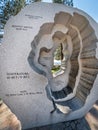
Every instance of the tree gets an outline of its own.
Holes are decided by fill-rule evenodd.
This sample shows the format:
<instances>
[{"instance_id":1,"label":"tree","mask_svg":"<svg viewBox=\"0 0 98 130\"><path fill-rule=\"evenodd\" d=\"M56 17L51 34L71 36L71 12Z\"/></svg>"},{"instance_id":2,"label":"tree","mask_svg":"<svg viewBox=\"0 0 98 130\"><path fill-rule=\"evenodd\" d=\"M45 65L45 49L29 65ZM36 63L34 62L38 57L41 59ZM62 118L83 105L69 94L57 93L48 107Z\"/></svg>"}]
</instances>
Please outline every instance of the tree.
<instances>
[{"instance_id":1,"label":"tree","mask_svg":"<svg viewBox=\"0 0 98 130\"><path fill-rule=\"evenodd\" d=\"M19 11L20 13L20 11L25 5L35 2L42 1L40 0L0 0L0 29L3 28L5 27L3 26L7 23L5 22L11 17L9 16L13 16L16 15Z\"/></svg>"},{"instance_id":2,"label":"tree","mask_svg":"<svg viewBox=\"0 0 98 130\"><path fill-rule=\"evenodd\" d=\"M22 8L25 6L25 0L1 0L0 3L0 23L1 21L3 28L4 26L6 23L6 21L11 17L9 16L16 15L21 9Z\"/></svg>"},{"instance_id":3,"label":"tree","mask_svg":"<svg viewBox=\"0 0 98 130\"><path fill-rule=\"evenodd\" d=\"M68 6L73 6L73 0L53 0L53 3L59 3L64 4Z\"/></svg>"},{"instance_id":4,"label":"tree","mask_svg":"<svg viewBox=\"0 0 98 130\"><path fill-rule=\"evenodd\" d=\"M63 0L53 0L53 3L58 3L62 4L63 2Z\"/></svg>"},{"instance_id":5,"label":"tree","mask_svg":"<svg viewBox=\"0 0 98 130\"><path fill-rule=\"evenodd\" d=\"M73 6L73 0L64 0L63 3L68 6Z\"/></svg>"},{"instance_id":6,"label":"tree","mask_svg":"<svg viewBox=\"0 0 98 130\"><path fill-rule=\"evenodd\" d=\"M3 28L6 23L7 19L8 20L10 16L15 15L22 9L20 8L22 8L27 4L29 4L35 2L42 1L40 0L0 0L0 28ZM54 3L58 3L65 4L69 6L73 6L73 0L53 0Z\"/></svg>"},{"instance_id":7,"label":"tree","mask_svg":"<svg viewBox=\"0 0 98 130\"><path fill-rule=\"evenodd\" d=\"M34 2L41 2L41 0L26 0L26 4L30 4Z\"/></svg>"}]
</instances>

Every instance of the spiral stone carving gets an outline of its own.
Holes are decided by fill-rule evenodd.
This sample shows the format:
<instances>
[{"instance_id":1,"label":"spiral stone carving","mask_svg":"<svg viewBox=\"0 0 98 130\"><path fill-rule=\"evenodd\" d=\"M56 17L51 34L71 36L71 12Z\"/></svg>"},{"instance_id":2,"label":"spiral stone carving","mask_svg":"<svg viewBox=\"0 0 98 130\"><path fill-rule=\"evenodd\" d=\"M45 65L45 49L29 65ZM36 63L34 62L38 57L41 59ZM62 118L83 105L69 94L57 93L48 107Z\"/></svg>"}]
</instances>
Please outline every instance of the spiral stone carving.
<instances>
[{"instance_id":1,"label":"spiral stone carving","mask_svg":"<svg viewBox=\"0 0 98 130\"><path fill-rule=\"evenodd\" d=\"M70 103L69 108L70 108L74 111L75 111L83 107L86 103L89 98L89 96L91 93L91 91L94 86L94 82L96 78L98 71L98 60L96 57L96 51L97 45L96 45L98 41L95 31L88 20L87 20L85 16L81 15L74 11L72 16L70 13L62 12L60 12L55 15L53 23L46 23L41 26L39 32L35 37L31 44L32 48L32 49L29 55L28 60L32 68L38 73L43 75L47 77L48 81L48 85L50 96L55 102L65 102L65 103L67 107ZM59 75L55 77L53 77L51 71L53 64L53 56L54 52L56 49L61 43L63 46L63 50L61 51L64 51L64 46L68 45L69 57L69 59L66 64L67 64L66 70L64 70L64 72ZM64 95L61 99L60 96L60 91L66 92L65 93L65 97ZM73 90L69 93L67 92L69 87ZM75 104L77 108L72 107L71 104ZM54 95L58 92L58 98ZM59 79L59 77L62 77L62 80ZM65 55L66 57L66 52Z\"/></svg>"},{"instance_id":2,"label":"spiral stone carving","mask_svg":"<svg viewBox=\"0 0 98 130\"><path fill-rule=\"evenodd\" d=\"M24 130L29 128L43 126L60 122L67 121L80 118L84 116L92 107L94 103L98 100L98 24L88 15L84 12L78 9L59 4L52 4L40 2L35 2L25 7L20 13L8 20L7 24L5 25L3 42L0 46L0 97L3 99L4 103L8 105L11 110L17 117L20 121ZM51 71L53 67L54 63L54 54L56 50L60 45L61 47L62 56L60 68L54 75Z\"/></svg>"}]
</instances>

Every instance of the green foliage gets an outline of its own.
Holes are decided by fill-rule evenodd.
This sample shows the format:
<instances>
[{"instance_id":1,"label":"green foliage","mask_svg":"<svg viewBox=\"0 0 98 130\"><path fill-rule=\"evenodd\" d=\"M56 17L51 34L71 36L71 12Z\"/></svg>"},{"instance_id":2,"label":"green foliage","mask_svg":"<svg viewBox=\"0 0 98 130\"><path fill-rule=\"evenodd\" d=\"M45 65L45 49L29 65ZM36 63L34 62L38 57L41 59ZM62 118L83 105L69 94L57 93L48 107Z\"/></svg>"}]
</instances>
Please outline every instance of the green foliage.
<instances>
[{"instance_id":1,"label":"green foliage","mask_svg":"<svg viewBox=\"0 0 98 130\"><path fill-rule=\"evenodd\" d=\"M21 10L21 7L22 9L25 5L25 0L1 0L0 3L0 11L2 16L1 23L4 25L6 22L10 17L10 16L15 15Z\"/></svg>"},{"instance_id":2,"label":"green foliage","mask_svg":"<svg viewBox=\"0 0 98 130\"><path fill-rule=\"evenodd\" d=\"M53 69L52 67L51 71L53 74L59 71L60 70L60 66L53 66Z\"/></svg>"},{"instance_id":3,"label":"green foliage","mask_svg":"<svg viewBox=\"0 0 98 130\"><path fill-rule=\"evenodd\" d=\"M25 5L35 2L42 1L40 0L0 0L0 28L4 28L4 26L6 23L6 22L10 17L16 15L19 11L20 13L20 11Z\"/></svg>"},{"instance_id":4,"label":"green foliage","mask_svg":"<svg viewBox=\"0 0 98 130\"><path fill-rule=\"evenodd\" d=\"M73 6L73 0L64 0L63 3L68 6Z\"/></svg>"},{"instance_id":5,"label":"green foliage","mask_svg":"<svg viewBox=\"0 0 98 130\"><path fill-rule=\"evenodd\" d=\"M53 0L53 3L58 3L62 4L63 2L63 0Z\"/></svg>"},{"instance_id":6,"label":"green foliage","mask_svg":"<svg viewBox=\"0 0 98 130\"><path fill-rule=\"evenodd\" d=\"M7 1L5 5L4 12L5 19L6 17L7 19L12 15L16 15L21 9L22 8L25 6L25 0L17 0L13 1Z\"/></svg>"},{"instance_id":7,"label":"green foliage","mask_svg":"<svg viewBox=\"0 0 98 130\"><path fill-rule=\"evenodd\" d=\"M61 49L62 51L61 46L60 44L59 46L54 53L54 59L57 60L61 60Z\"/></svg>"},{"instance_id":8,"label":"green foliage","mask_svg":"<svg viewBox=\"0 0 98 130\"><path fill-rule=\"evenodd\" d=\"M41 0L26 0L26 4L30 4L34 2L41 2Z\"/></svg>"},{"instance_id":9,"label":"green foliage","mask_svg":"<svg viewBox=\"0 0 98 130\"><path fill-rule=\"evenodd\" d=\"M73 0L53 0L53 3L57 3L64 4L68 6L73 6Z\"/></svg>"}]
</instances>

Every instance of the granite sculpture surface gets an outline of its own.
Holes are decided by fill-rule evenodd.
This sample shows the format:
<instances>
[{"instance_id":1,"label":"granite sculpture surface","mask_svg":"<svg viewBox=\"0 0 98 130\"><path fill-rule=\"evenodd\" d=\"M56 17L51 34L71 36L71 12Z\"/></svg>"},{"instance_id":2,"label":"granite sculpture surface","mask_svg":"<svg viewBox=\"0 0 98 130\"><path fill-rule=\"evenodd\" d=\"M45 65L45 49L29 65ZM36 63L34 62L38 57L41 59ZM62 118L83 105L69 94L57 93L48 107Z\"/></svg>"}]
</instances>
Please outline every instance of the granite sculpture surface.
<instances>
[{"instance_id":1,"label":"granite sculpture surface","mask_svg":"<svg viewBox=\"0 0 98 130\"><path fill-rule=\"evenodd\" d=\"M17 15L11 18L7 23L5 27L5 31L4 35L3 42L0 47L0 95L4 101L11 109L16 115L22 124L23 128L29 128L37 126L41 126L69 120L77 119L83 116L91 109L93 104L98 100L98 64L98 25L91 17L81 10L63 5L56 4L42 3L38 2L27 6ZM59 72L53 75L51 71L54 63L54 51L62 44L62 50L63 58L61 61L61 66Z\"/></svg>"}]
</instances>

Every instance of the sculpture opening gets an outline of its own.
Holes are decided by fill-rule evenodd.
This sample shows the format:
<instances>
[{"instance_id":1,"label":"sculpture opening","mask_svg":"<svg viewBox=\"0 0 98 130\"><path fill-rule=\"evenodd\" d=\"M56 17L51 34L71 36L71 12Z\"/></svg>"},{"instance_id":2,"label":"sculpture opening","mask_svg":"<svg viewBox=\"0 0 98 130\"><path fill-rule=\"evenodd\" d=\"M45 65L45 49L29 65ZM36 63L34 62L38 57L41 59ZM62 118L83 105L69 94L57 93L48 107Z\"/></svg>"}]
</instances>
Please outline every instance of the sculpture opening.
<instances>
[{"instance_id":1,"label":"sculpture opening","mask_svg":"<svg viewBox=\"0 0 98 130\"><path fill-rule=\"evenodd\" d=\"M61 12L59 12L59 13L55 15L54 22L55 23L46 23L41 27L39 32L32 43L32 50L30 54L28 60L29 58L29 63L33 62L34 63L30 65L33 67L36 66L35 68L37 72L46 76L48 80L49 93L51 98L55 102L65 102L64 104L73 110L76 110L82 108L85 103L88 96L89 95L93 84L97 74L92 72L98 71L97 68L96 63L98 66L98 61L95 57L96 51L96 46L97 38L93 29L89 23L89 21L83 16L79 14L74 12L73 16L67 13ZM55 76L52 75L51 70L53 66L54 59L53 57L54 53L59 46L62 46L62 56L60 69L53 75ZM75 99L78 104L76 105L74 106L78 106L72 108L71 103L73 103ZM38 51L38 53L33 56L31 54L34 53L33 49ZM49 42L46 44L42 44L46 42ZM77 19L79 19L78 23ZM66 104L70 104L69 106Z\"/></svg>"},{"instance_id":2,"label":"sculpture opening","mask_svg":"<svg viewBox=\"0 0 98 130\"><path fill-rule=\"evenodd\" d=\"M53 76L55 76L55 75L60 69L61 65L62 51L61 45L59 45L59 47L55 50L54 54L53 67L51 71L52 71Z\"/></svg>"}]
</instances>

